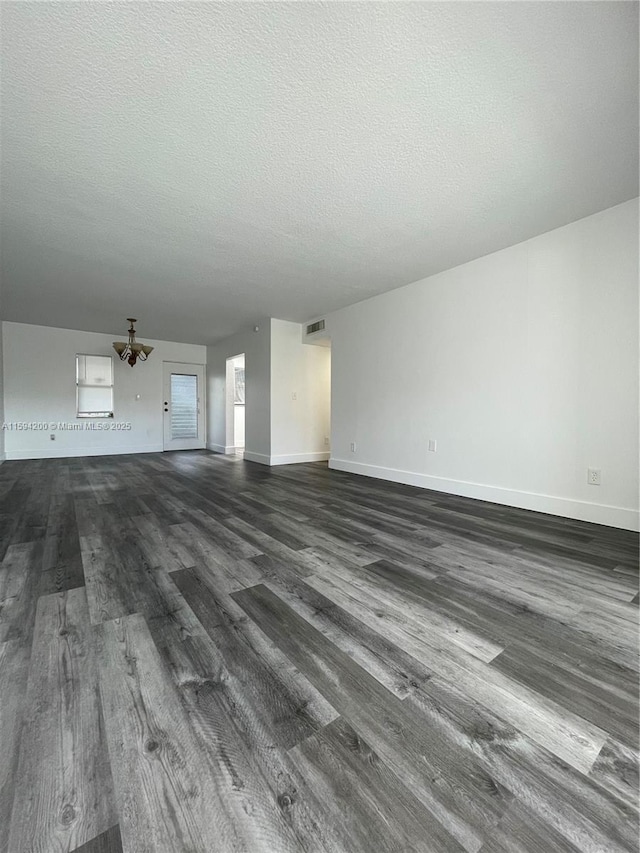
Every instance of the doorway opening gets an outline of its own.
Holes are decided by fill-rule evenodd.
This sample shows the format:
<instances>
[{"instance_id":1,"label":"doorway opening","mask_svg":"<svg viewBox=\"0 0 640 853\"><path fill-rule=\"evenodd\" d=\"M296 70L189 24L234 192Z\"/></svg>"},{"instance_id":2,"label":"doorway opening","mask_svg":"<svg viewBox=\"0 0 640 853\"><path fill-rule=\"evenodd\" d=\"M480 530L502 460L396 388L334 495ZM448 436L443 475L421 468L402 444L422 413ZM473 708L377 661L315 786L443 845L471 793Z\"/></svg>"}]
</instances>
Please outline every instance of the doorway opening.
<instances>
[{"instance_id":1,"label":"doorway opening","mask_svg":"<svg viewBox=\"0 0 640 853\"><path fill-rule=\"evenodd\" d=\"M331 338L321 332L302 339L307 346L301 347L305 351L304 362L304 373L308 403L306 409L307 436L304 444L306 452L299 461L329 461L331 454Z\"/></svg>"},{"instance_id":2,"label":"doorway opening","mask_svg":"<svg viewBox=\"0 0 640 853\"><path fill-rule=\"evenodd\" d=\"M242 458L244 453L245 445L245 353L228 358L226 362L226 429L225 454L232 455Z\"/></svg>"}]
</instances>

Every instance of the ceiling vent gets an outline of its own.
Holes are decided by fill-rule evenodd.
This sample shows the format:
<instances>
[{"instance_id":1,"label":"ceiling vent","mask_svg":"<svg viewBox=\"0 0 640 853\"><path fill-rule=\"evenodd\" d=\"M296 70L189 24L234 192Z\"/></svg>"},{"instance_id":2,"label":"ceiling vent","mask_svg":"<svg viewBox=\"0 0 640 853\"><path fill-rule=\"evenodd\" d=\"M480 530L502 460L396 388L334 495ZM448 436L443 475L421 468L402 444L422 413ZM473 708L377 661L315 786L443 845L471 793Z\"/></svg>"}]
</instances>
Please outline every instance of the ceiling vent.
<instances>
[{"instance_id":1,"label":"ceiling vent","mask_svg":"<svg viewBox=\"0 0 640 853\"><path fill-rule=\"evenodd\" d=\"M306 334L309 335L321 331L325 329L325 321L326 320L322 319L311 324L306 327Z\"/></svg>"}]
</instances>

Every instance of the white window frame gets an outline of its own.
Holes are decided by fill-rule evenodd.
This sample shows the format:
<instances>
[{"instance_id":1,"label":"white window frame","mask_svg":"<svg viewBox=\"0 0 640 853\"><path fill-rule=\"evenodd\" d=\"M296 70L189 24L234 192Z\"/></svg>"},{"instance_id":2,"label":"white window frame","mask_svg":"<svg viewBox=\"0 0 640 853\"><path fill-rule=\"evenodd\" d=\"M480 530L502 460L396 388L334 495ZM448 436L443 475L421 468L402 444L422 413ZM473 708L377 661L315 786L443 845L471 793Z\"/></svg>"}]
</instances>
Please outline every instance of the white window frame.
<instances>
[{"instance_id":1,"label":"white window frame","mask_svg":"<svg viewBox=\"0 0 640 853\"><path fill-rule=\"evenodd\" d=\"M113 357L109 355L98 354L94 353L76 353L75 359L76 379L76 418L85 419L112 419L114 416L114 380ZM80 386L79 381L79 357L87 357L94 357L109 359L111 366L111 386L101 385L83 387L97 387L104 388L109 387L111 391L111 411L97 411L93 412L85 411L80 411L79 407L80 397L79 390Z\"/></svg>"}]
</instances>

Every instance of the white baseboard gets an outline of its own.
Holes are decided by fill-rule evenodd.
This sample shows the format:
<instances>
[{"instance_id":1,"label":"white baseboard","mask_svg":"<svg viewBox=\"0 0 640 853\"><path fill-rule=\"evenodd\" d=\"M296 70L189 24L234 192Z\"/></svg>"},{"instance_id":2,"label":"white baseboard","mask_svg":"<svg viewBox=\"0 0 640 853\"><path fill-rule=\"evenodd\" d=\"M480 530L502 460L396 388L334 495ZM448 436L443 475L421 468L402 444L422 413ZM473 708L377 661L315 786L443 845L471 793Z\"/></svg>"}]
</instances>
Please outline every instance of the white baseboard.
<instances>
[{"instance_id":1,"label":"white baseboard","mask_svg":"<svg viewBox=\"0 0 640 853\"><path fill-rule=\"evenodd\" d=\"M210 451L227 455L232 455L239 451L244 451L244 446L240 447L232 446L226 446L213 443L207 443L206 448Z\"/></svg>"},{"instance_id":2,"label":"white baseboard","mask_svg":"<svg viewBox=\"0 0 640 853\"><path fill-rule=\"evenodd\" d=\"M141 453L163 452L163 445L140 445L136 446L115 448L81 447L66 447L49 450L37 449L29 450L5 451L6 460L21 460L54 458L87 457L111 455L125 455Z\"/></svg>"},{"instance_id":3,"label":"white baseboard","mask_svg":"<svg viewBox=\"0 0 640 853\"><path fill-rule=\"evenodd\" d=\"M638 510L528 492L450 479L334 458L329 459L329 468L375 478L477 499L499 504L635 531L640 529L640 519Z\"/></svg>"},{"instance_id":4,"label":"white baseboard","mask_svg":"<svg viewBox=\"0 0 640 853\"><path fill-rule=\"evenodd\" d=\"M267 455L256 453L250 451L244 450L244 460L266 465L270 465L270 457Z\"/></svg>"},{"instance_id":5,"label":"white baseboard","mask_svg":"<svg viewBox=\"0 0 640 853\"><path fill-rule=\"evenodd\" d=\"M270 459L270 463L272 466L279 465L294 464L319 461L327 461L330 456L330 452L311 452L307 453L290 454L271 456Z\"/></svg>"},{"instance_id":6,"label":"white baseboard","mask_svg":"<svg viewBox=\"0 0 640 853\"><path fill-rule=\"evenodd\" d=\"M329 459L329 452L315 452L296 454L288 454L271 456L264 454L260 454L245 450L244 455L245 460L270 466L274 466L319 461L325 461Z\"/></svg>"}]
</instances>

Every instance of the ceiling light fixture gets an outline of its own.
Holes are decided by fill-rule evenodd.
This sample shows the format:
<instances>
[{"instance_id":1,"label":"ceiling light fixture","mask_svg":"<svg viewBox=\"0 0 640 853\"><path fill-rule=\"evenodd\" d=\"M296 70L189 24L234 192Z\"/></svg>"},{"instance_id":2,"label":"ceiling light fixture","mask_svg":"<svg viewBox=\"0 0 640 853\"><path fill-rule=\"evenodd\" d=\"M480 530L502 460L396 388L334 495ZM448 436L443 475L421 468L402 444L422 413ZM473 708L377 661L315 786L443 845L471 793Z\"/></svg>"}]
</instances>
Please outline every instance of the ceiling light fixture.
<instances>
[{"instance_id":1,"label":"ceiling light fixture","mask_svg":"<svg viewBox=\"0 0 640 853\"><path fill-rule=\"evenodd\" d=\"M149 355L153 350L153 347L136 343L134 323L138 320L131 318L126 318L130 324L128 332L128 342L114 342L113 347L122 361L127 361L130 366L134 366L137 360L145 361Z\"/></svg>"}]
</instances>

